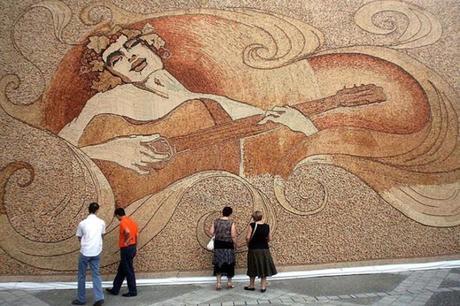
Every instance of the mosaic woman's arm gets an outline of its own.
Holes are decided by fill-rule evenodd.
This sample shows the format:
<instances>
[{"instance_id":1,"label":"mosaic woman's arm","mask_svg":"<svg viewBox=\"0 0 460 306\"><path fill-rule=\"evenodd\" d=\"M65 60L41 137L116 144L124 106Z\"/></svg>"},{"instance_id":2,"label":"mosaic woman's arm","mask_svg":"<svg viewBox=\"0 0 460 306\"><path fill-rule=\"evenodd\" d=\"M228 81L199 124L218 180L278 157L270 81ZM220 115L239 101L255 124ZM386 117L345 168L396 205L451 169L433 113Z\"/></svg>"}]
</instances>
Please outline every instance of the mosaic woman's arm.
<instances>
[{"instance_id":1,"label":"mosaic woman's arm","mask_svg":"<svg viewBox=\"0 0 460 306\"><path fill-rule=\"evenodd\" d=\"M97 94L87 101L80 114L69 123L59 132L59 136L65 139L76 146L78 146L79 141L87 126L96 116L104 114L110 114L117 115L133 119L139 121L152 121L163 117L179 105L184 102L184 97L177 96L169 98L165 98L148 91L138 88L131 84L125 84L116 87L106 92Z\"/></svg>"},{"instance_id":2,"label":"mosaic woman's arm","mask_svg":"<svg viewBox=\"0 0 460 306\"><path fill-rule=\"evenodd\" d=\"M270 121L285 125L287 127L293 131L300 132L308 136L315 134L318 130L310 119L305 115L299 111L288 106L284 107L275 107L271 110L265 111L257 107L233 100L223 96L205 94L200 97L212 99L220 104L232 118L234 120L254 115L265 114L265 117L258 124L263 124Z\"/></svg>"},{"instance_id":3,"label":"mosaic woman's arm","mask_svg":"<svg viewBox=\"0 0 460 306\"><path fill-rule=\"evenodd\" d=\"M89 123L97 116L103 114L113 114L127 117L141 121L151 121L162 117L173 109L183 101L175 98L167 101L155 101L163 99L161 97L137 88L130 84L119 86L118 87L108 92L97 94L87 102L81 113L73 120L69 123L59 132L59 136L76 146L78 146L80 139ZM95 159L111 161L142 174L149 173L145 169L149 164L164 160L168 156L163 154L159 154L150 149L144 144L154 141L161 136L158 134L153 134L149 135L135 135L116 137L105 142L79 148L91 158Z\"/></svg>"}]
</instances>

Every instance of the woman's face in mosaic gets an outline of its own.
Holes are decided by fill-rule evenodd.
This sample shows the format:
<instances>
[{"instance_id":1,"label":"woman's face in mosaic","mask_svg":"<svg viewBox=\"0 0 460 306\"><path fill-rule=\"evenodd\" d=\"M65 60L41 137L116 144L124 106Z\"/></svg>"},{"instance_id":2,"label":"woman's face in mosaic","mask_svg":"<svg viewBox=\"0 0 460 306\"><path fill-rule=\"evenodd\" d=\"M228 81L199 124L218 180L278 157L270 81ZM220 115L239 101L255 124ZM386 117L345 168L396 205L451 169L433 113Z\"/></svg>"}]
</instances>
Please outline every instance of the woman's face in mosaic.
<instances>
[{"instance_id":1,"label":"woman's face in mosaic","mask_svg":"<svg viewBox=\"0 0 460 306\"><path fill-rule=\"evenodd\" d=\"M163 64L160 57L149 48L142 39L138 37L129 39L124 35L121 35L116 42L112 43L102 54L103 59L107 67L115 74L119 76L124 80L128 82L144 82L150 74L163 68Z\"/></svg>"}]
</instances>

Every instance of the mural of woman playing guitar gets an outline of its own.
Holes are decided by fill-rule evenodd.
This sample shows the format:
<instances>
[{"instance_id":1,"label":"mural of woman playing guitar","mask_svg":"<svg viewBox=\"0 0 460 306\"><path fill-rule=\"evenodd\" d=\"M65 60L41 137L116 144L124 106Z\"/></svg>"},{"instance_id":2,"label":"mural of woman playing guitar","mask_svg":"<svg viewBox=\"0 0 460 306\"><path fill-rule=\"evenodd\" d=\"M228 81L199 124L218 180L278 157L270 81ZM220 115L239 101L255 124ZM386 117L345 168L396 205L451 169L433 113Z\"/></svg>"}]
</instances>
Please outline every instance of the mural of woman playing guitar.
<instances>
[{"instance_id":1,"label":"mural of woman playing guitar","mask_svg":"<svg viewBox=\"0 0 460 306\"><path fill-rule=\"evenodd\" d=\"M133 19L128 15L114 13L115 23L102 23L69 50L59 65L42 98L40 127L60 136L84 165L96 168L94 176L99 182L107 203L100 210L111 218L114 206L126 207L140 223L142 247L165 227L186 190L202 179L219 175L231 177L246 186L270 223L276 223L262 194L245 179L267 174L272 177L275 200L290 213L302 216L320 211L304 211L292 205L284 185L301 165L324 164L342 168L356 175L394 207L417 222L433 226L454 226L460 223L458 192L458 118L450 101L456 98L452 89L432 71L403 53L385 47L359 46L317 51L323 40L322 32L306 24L284 17L247 10L167 13L159 17ZM71 269L75 266L65 258L77 247L68 240L55 242L50 256L50 244L41 246L11 235L20 247L9 250L7 241L1 244L12 257L48 269ZM107 265L115 261L114 252L105 252ZM14 231L3 213L4 232ZM33 254L27 254L29 249L39 250ZM208 239L199 236L200 243Z\"/></svg>"},{"instance_id":2,"label":"mural of woman playing guitar","mask_svg":"<svg viewBox=\"0 0 460 306\"><path fill-rule=\"evenodd\" d=\"M300 161L312 155L328 156L325 160L351 170L378 191L390 190L395 183L379 175L370 175L366 169L377 162L384 172L412 171L410 175L402 175L408 183L437 184L435 176L411 170L400 161L375 160L381 156L402 156L429 139L430 121L436 108L430 106L437 97L430 88L394 62L400 61L405 66L405 58L377 48L354 48L310 54L322 41L321 32L311 27L301 28L308 46L286 62L263 60L249 42L259 39L254 37L236 39L232 37L247 27L220 16L193 17L188 14L141 21L127 26L106 26L96 31L68 54L64 61L81 63L78 70L61 65L59 82L51 84L48 93L43 124L90 156L103 171L113 188L117 205L126 206L138 199L161 190L178 180L201 171L222 170L238 175L249 176L268 173L286 178ZM218 34L231 23L234 30L218 48L215 44ZM359 163L347 161L348 156L361 156ZM455 175L446 173L446 181L455 181ZM203 19L209 26L205 32L201 31ZM241 54L236 45L248 46ZM403 138L406 146L397 147ZM61 86L68 81L72 86ZM284 48L278 44L278 52ZM420 72L412 68L414 75Z\"/></svg>"},{"instance_id":3,"label":"mural of woman playing guitar","mask_svg":"<svg viewBox=\"0 0 460 306\"><path fill-rule=\"evenodd\" d=\"M131 194L134 198L127 199L120 194L118 200L120 205L125 205L149 192L156 192L173 182L171 176L176 180L199 171L219 168L212 162L212 156L207 157L207 164L199 168L187 169L186 163L180 161L186 159L192 163L196 163L197 156L196 152L187 153L188 156L172 156L182 151L205 149L212 145L225 143L214 153L219 160L226 150L234 151L225 144L242 138L259 134L275 129L277 125L265 123L272 122L284 125L294 132L298 132L308 136L315 134L318 130L308 116L341 107L349 107L386 101L382 89L375 86L362 86L351 89L343 89L340 94L332 98L306 102L292 106L277 106L267 111L253 105L233 100L224 96L191 92L164 68L162 60L157 53L166 52L162 38L156 34L148 22L141 31L121 28L111 36L112 42L105 36L91 36L85 56L93 59L86 68L90 71L100 66L99 78L93 82L93 88L97 88L101 91L88 100L79 115L61 129L58 135L75 145L93 159L109 161L132 171L131 177L138 178L140 184L146 178L138 176L152 174L153 180L144 194ZM88 125L100 115L114 115L127 118L139 126L145 125L143 134L131 134L124 136L124 131L118 131L109 139L93 139L83 136ZM195 131L187 132L186 124L180 116L187 109L202 108L201 112L195 110L199 117L195 119L193 114L185 114L187 121L202 121ZM173 138L175 145L171 147L164 133L172 133L171 129L166 129L160 125L169 120L178 122L175 130L182 134ZM94 39L105 39L106 44L105 48L93 44ZM145 128L146 122L157 122L157 128ZM238 175L239 163L237 168L223 167ZM201 117L208 116L208 127ZM108 90L111 81L118 85ZM168 163L169 171L161 168ZM101 128L95 133L100 137ZM156 133L146 134L149 129ZM116 176L121 180L119 172ZM235 149L240 150L238 144Z\"/></svg>"}]
</instances>

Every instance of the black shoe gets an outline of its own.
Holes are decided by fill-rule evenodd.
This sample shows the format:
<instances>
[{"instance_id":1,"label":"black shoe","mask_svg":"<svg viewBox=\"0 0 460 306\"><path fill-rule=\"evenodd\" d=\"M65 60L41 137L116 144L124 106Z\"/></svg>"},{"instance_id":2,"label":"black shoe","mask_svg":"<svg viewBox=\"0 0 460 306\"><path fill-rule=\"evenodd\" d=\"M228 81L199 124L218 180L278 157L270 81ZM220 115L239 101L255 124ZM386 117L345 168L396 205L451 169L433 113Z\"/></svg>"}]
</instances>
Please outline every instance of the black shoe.
<instances>
[{"instance_id":1,"label":"black shoe","mask_svg":"<svg viewBox=\"0 0 460 306\"><path fill-rule=\"evenodd\" d=\"M121 295L124 297L133 297L137 296L137 293L131 293L129 292Z\"/></svg>"},{"instance_id":2,"label":"black shoe","mask_svg":"<svg viewBox=\"0 0 460 306\"><path fill-rule=\"evenodd\" d=\"M74 305L86 305L86 303L84 302L82 302L77 299L76 299L74 300L73 300L71 304Z\"/></svg>"},{"instance_id":3,"label":"black shoe","mask_svg":"<svg viewBox=\"0 0 460 306\"><path fill-rule=\"evenodd\" d=\"M100 300L99 300L94 303L93 306L100 306L104 303L104 299Z\"/></svg>"},{"instance_id":4,"label":"black shoe","mask_svg":"<svg viewBox=\"0 0 460 306\"><path fill-rule=\"evenodd\" d=\"M266 292L266 288L264 288L260 290L262 293Z\"/></svg>"},{"instance_id":5,"label":"black shoe","mask_svg":"<svg viewBox=\"0 0 460 306\"><path fill-rule=\"evenodd\" d=\"M245 285L244 290L253 291L255 291L255 288L254 287L250 287L246 286Z\"/></svg>"},{"instance_id":6,"label":"black shoe","mask_svg":"<svg viewBox=\"0 0 460 306\"><path fill-rule=\"evenodd\" d=\"M107 292L112 295L117 295L119 294L115 292L114 293L113 288L112 289L106 288L106 292Z\"/></svg>"}]
</instances>

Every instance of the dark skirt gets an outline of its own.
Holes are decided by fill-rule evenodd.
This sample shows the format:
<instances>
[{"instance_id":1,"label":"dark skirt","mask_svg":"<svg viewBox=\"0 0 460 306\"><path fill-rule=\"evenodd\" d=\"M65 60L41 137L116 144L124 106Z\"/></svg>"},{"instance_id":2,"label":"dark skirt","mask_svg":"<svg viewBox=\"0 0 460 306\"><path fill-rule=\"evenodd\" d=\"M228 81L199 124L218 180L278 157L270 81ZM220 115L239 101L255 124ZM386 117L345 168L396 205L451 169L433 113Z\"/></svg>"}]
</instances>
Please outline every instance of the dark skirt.
<instances>
[{"instance_id":1,"label":"dark skirt","mask_svg":"<svg viewBox=\"0 0 460 306\"><path fill-rule=\"evenodd\" d=\"M213 275L215 276L218 275L226 276L228 278L233 278L235 274L235 264L224 264L220 266L216 265L214 265Z\"/></svg>"},{"instance_id":2,"label":"dark skirt","mask_svg":"<svg viewBox=\"0 0 460 306\"><path fill-rule=\"evenodd\" d=\"M277 271L275 266L269 249L248 249L247 264L248 267L247 272L248 277L266 277L271 276L277 274Z\"/></svg>"},{"instance_id":3,"label":"dark skirt","mask_svg":"<svg viewBox=\"0 0 460 306\"><path fill-rule=\"evenodd\" d=\"M235 252L233 247L233 243L223 242L216 240L215 243L215 248L213 254L213 263L214 267L213 276L218 274L226 276L231 279L235 274Z\"/></svg>"}]
</instances>

